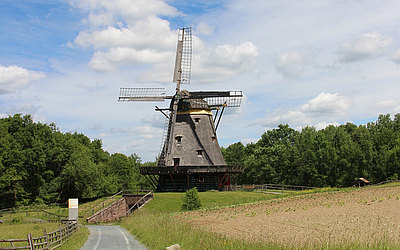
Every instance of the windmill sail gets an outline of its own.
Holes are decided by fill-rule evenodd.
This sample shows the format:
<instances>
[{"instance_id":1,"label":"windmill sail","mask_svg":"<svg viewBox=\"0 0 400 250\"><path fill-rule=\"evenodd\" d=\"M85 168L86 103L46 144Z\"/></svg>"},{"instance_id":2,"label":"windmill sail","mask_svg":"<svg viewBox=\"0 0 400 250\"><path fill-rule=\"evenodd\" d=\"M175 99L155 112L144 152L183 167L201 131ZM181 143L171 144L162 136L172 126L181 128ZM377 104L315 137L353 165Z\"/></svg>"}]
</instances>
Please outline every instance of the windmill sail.
<instances>
[{"instance_id":1,"label":"windmill sail","mask_svg":"<svg viewBox=\"0 0 400 250\"><path fill-rule=\"evenodd\" d=\"M181 84L181 83L188 84L190 83L191 72L192 50L192 34L191 27L179 29L178 37L178 41L177 48L175 64L173 80L174 83ZM177 88L177 91L181 90Z\"/></svg>"},{"instance_id":2,"label":"windmill sail","mask_svg":"<svg viewBox=\"0 0 400 250\"><path fill-rule=\"evenodd\" d=\"M120 95L118 101L122 101L120 102L127 101L164 101L165 99L169 99L173 98L171 97L166 96L166 90L163 88L120 88Z\"/></svg>"}]
</instances>

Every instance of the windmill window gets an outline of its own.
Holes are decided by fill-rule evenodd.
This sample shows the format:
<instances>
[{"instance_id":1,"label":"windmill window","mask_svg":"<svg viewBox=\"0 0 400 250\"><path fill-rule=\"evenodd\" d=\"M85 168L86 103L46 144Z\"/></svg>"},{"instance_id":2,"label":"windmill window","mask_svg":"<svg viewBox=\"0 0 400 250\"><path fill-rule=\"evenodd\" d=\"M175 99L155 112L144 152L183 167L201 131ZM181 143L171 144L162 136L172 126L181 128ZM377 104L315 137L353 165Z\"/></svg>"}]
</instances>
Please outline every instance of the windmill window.
<instances>
[{"instance_id":1,"label":"windmill window","mask_svg":"<svg viewBox=\"0 0 400 250\"><path fill-rule=\"evenodd\" d=\"M202 157L203 155L203 150L197 150L197 153L198 157Z\"/></svg>"},{"instance_id":2,"label":"windmill window","mask_svg":"<svg viewBox=\"0 0 400 250\"><path fill-rule=\"evenodd\" d=\"M194 118L196 124L198 124L200 120L200 118Z\"/></svg>"},{"instance_id":3,"label":"windmill window","mask_svg":"<svg viewBox=\"0 0 400 250\"><path fill-rule=\"evenodd\" d=\"M182 136L177 136L175 137L176 141L176 144L179 145L180 145L182 140Z\"/></svg>"},{"instance_id":4,"label":"windmill window","mask_svg":"<svg viewBox=\"0 0 400 250\"><path fill-rule=\"evenodd\" d=\"M215 143L216 139L216 137L214 135L212 138L212 142Z\"/></svg>"},{"instance_id":5,"label":"windmill window","mask_svg":"<svg viewBox=\"0 0 400 250\"><path fill-rule=\"evenodd\" d=\"M181 158L173 158L174 162L174 166L175 168L179 167L180 159Z\"/></svg>"},{"instance_id":6,"label":"windmill window","mask_svg":"<svg viewBox=\"0 0 400 250\"><path fill-rule=\"evenodd\" d=\"M205 178L204 179L204 175L199 175L199 179L198 177L199 182L204 182Z\"/></svg>"}]
</instances>

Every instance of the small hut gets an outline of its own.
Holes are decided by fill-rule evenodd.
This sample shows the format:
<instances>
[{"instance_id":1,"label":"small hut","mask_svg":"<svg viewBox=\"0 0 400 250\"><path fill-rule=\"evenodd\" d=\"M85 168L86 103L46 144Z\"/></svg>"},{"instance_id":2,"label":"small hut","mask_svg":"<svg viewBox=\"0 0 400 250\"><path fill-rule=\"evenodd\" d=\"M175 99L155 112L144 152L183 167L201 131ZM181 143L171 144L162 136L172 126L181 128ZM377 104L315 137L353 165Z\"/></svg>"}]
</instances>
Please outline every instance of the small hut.
<instances>
[{"instance_id":1,"label":"small hut","mask_svg":"<svg viewBox=\"0 0 400 250\"><path fill-rule=\"evenodd\" d=\"M368 179L362 178L358 178L358 179L354 181L354 186L358 187L362 187L370 184L370 181L366 180Z\"/></svg>"}]
</instances>

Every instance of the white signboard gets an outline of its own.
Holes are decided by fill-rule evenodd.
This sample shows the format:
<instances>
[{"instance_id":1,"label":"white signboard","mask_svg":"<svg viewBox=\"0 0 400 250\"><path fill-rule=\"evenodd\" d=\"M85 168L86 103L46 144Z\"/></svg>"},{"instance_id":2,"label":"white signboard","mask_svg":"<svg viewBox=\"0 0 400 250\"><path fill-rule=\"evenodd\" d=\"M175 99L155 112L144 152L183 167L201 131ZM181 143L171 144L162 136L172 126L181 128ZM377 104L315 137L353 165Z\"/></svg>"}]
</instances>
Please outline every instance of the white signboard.
<instances>
[{"instance_id":1,"label":"white signboard","mask_svg":"<svg viewBox=\"0 0 400 250\"><path fill-rule=\"evenodd\" d=\"M68 220L77 220L78 218L78 200L77 198L75 199L70 199L68 200L69 216Z\"/></svg>"}]
</instances>

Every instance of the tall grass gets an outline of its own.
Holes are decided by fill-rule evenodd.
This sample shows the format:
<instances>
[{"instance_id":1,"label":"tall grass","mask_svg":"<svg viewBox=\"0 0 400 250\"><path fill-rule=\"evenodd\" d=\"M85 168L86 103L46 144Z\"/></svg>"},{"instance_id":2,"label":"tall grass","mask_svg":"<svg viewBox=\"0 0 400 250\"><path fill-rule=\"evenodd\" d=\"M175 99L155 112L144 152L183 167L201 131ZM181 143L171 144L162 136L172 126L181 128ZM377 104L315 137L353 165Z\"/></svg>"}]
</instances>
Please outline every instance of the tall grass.
<instances>
[{"instance_id":1,"label":"tall grass","mask_svg":"<svg viewBox=\"0 0 400 250\"><path fill-rule=\"evenodd\" d=\"M164 249L168 246L179 243L182 249L264 249L267 247L270 249L282 249L271 245L268 246L260 243L249 243L238 240L232 239L195 229L192 225L176 219L173 215L169 214L155 213L145 209L142 209L134 213L133 217L126 218L121 221L121 225L134 235L144 244L150 249Z\"/></svg>"}]
</instances>

